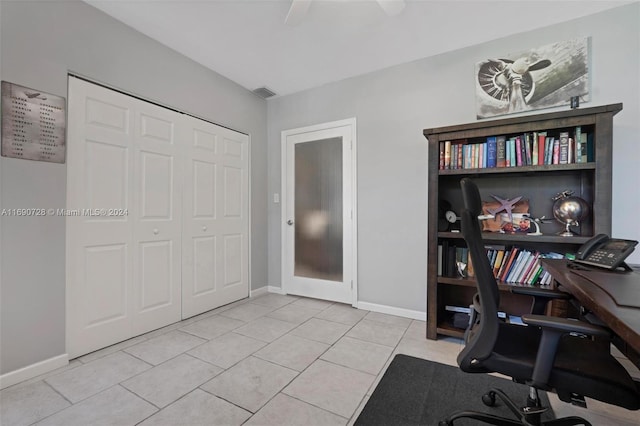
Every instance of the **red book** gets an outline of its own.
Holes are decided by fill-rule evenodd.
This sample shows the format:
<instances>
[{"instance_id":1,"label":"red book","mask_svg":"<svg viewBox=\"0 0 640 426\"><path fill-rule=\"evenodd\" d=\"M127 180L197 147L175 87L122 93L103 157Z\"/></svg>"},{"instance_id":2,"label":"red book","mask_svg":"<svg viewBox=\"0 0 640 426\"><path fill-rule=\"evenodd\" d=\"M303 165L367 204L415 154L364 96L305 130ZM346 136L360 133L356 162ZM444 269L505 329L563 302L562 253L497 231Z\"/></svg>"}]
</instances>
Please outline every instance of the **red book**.
<instances>
[{"instance_id":1,"label":"red book","mask_svg":"<svg viewBox=\"0 0 640 426\"><path fill-rule=\"evenodd\" d=\"M542 133L538 135L538 165L544 165L545 163L545 151L546 133Z\"/></svg>"},{"instance_id":2,"label":"red book","mask_svg":"<svg viewBox=\"0 0 640 426\"><path fill-rule=\"evenodd\" d=\"M510 270L514 260L519 252L519 248L515 247L513 247L509 256L509 259L504 268L500 277L500 281L504 281Z\"/></svg>"},{"instance_id":3,"label":"red book","mask_svg":"<svg viewBox=\"0 0 640 426\"><path fill-rule=\"evenodd\" d=\"M516 143L515 147L516 151L516 166L521 166L523 165L522 152L523 148L522 144L521 139L520 137L516 137Z\"/></svg>"}]
</instances>

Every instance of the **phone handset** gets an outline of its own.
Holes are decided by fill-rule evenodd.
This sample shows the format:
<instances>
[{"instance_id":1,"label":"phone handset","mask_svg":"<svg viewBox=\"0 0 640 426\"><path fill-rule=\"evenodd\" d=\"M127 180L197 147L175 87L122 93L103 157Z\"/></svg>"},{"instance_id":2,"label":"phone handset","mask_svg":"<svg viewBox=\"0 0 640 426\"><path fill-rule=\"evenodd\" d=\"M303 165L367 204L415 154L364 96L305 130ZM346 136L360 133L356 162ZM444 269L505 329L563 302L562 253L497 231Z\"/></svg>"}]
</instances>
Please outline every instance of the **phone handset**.
<instances>
[{"instance_id":1,"label":"phone handset","mask_svg":"<svg viewBox=\"0 0 640 426\"><path fill-rule=\"evenodd\" d=\"M633 251L639 241L611 238L605 234L598 234L586 242L577 251L574 261L580 263L607 269L611 270L615 270L621 267L628 272L632 270L624 261Z\"/></svg>"},{"instance_id":2,"label":"phone handset","mask_svg":"<svg viewBox=\"0 0 640 426\"><path fill-rule=\"evenodd\" d=\"M603 243L608 240L609 240L609 236L605 234L597 234L581 246L578 250L575 255L575 259L579 260L583 260L587 258L593 251Z\"/></svg>"}]
</instances>

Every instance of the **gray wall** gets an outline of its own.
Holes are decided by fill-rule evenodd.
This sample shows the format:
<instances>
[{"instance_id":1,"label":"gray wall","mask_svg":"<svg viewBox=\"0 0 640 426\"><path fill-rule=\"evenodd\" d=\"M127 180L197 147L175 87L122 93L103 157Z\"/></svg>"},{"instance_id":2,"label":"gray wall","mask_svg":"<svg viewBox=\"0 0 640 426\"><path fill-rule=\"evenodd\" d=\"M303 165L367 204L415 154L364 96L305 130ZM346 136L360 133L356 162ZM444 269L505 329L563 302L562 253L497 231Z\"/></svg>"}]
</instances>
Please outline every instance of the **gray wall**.
<instances>
[{"instance_id":1,"label":"gray wall","mask_svg":"<svg viewBox=\"0 0 640 426\"><path fill-rule=\"evenodd\" d=\"M634 212L640 211L640 201L628 183L639 181L637 141L640 135L640 5L636 3L595 15L436 56L323 86L319 88L268 101L269 193L281 192L280 162L280 131L355 116L357 120L358 153L358 289L360 301L425 312L426 308L426 209L427 175L426 140L422 135L422 129L475 121L474 86L474 65L481 60L577 37L592 36L592 101L583 107L622 102L625 109L614 118L613 235L640 240L640 232ZM269 283L273 286L281 286L280 255L280 235L282 221L279 204L269 203ZM631 260L640 264L640 250L636 250ZM539 7L553 7L546 2Z\"/></svg>"},{"instance_id":2,"label":"gray wall","mask_svg":"<svg viewBox=\"0 0 640 426\"><path fill-rule=\"evenodd\" d=\"M1 73L4 80L61 96L67 97L67 72L71 71L126 91L248 134L251 138L251 263L252 289L267 285L267 190L266 102L242 87L129 28L83 2L25 2L1 1ZM1 260L0 375L65 353L65 223L63 217L28 218L2 217ZM3 158L1 162L1 208L64 208L66 201L66 165Z\"/></svg>"}]
</instances>

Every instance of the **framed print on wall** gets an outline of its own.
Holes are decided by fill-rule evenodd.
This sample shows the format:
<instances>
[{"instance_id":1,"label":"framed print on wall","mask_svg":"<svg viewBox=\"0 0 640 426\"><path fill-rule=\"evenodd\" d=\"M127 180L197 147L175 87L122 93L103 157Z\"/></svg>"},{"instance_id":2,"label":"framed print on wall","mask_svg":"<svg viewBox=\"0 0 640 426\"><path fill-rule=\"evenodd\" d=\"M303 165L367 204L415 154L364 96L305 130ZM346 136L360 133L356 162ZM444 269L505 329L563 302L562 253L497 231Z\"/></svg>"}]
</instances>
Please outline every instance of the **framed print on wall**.
<instances>
[{"instance_id":1,"label":"framed print on wall","mask_svg":"<svg viewBox=\"0 0 640 426\"><path fill-rule=\"evenodd\" d=\"M590 81L589 69L590 61L590 39L586 37L567 41L563 41L520 52L488 59L478 62L475 67L476 113L478 119L570 104L570 99L577 96L583 102L589 101Z\"/></svg>"}]
</instances>

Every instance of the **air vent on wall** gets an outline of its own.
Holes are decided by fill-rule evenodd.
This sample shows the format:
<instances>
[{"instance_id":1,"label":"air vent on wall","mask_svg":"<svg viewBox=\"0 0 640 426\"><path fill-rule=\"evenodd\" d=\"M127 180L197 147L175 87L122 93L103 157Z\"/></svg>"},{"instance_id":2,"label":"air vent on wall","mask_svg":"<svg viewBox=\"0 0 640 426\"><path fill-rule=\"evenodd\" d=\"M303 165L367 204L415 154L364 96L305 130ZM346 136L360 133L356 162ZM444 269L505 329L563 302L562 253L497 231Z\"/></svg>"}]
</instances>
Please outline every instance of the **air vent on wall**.
<instances>
[{"instance_id":1,"label":"air vent on wall","mask_svg":"<svg viewBox=\"0 0 640 426\"><path fill-rule=\"evenodd\" d=\"M253 89L253 93L254 93L261 97L265 99L275 96L275 93L269 89L265 87L261 87L254 90Z\"/></svg>"}]
</instances>

